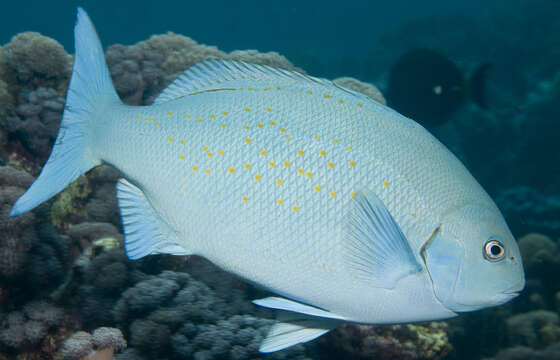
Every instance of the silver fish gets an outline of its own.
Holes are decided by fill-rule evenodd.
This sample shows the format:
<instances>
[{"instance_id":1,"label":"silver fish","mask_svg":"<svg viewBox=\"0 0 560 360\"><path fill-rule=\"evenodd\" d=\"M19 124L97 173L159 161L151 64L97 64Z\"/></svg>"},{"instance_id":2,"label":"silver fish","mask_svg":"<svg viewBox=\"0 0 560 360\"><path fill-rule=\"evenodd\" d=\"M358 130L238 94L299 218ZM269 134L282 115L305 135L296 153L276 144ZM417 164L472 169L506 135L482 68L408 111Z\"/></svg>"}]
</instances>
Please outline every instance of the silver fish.
<instances>
[{"instance_id":1,"label":"silver fish","mask_svg":"<svg viewBox=\"0 0 560 360\"><path fill-rule=\"evenodd\" d=\"M79 9L75 31L76 55L61 127L52 152L39 177L13 207L11 215L20 215L51 197L92 167L105 163L118 168L125 176L117 184L117 195L124 226L127 256L134 259L151 254L201 255L223 268L279 295L253 301L258 305L281 310L279 320L259 349L266 353L314 339L345 322L380 324L445 319L464 312L501 304L515 297L524 286L524 276L519 249L496 205L460 162L420 125L371 99L326 80L274 68L238 62L206 61L189 68L157 98L152 106L134 107L123 105L114 90L99 40L85 11Z\"/></svg>"}]
</instances>

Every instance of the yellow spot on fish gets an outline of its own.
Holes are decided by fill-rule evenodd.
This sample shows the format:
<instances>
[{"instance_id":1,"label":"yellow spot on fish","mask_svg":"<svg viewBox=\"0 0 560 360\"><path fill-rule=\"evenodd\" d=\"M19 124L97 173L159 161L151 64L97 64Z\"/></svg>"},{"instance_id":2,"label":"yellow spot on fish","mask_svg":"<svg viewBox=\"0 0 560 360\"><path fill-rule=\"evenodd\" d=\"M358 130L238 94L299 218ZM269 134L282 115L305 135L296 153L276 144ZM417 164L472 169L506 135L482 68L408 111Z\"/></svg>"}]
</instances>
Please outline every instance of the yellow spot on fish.
<instances>
[{"instance_id":1,"label":"yellow spot on fish","mask_svg":"<svg viewBox=\"0 0 560 360\"><path fill-rule=\"evenodd\" d=\"M276 125L276 122L275 121L271 121L270 124L272 126Z\"/></svg>"},{"instance_id":2,"label":"yellow spot on fish","mask_svg":"<svg viewBox=\"0 0 560 360\"><path fill-rule=\"evenodd\" d=\"M228 170L229 173L232 174L233 174L235 170L234 169L233 167L230 167Z\"/></svg>"},{"instance_id":3,"label":"yellow spot on fish","mask_svg":"<svg viewBox=\"0 0 560 360\"><path fill-rule=\"evenodd\" d=\"M252 91L254 89L252 88L247 88L248 91Z\"/></svg>"},{"instance_id":4,"label":"yellow spot on fish","mask_svg":"<svg viewBox=\"0 0 560 360\"><path fill-rule=\"evenodd\" d=\"M172 116L173 114L173 112L168 112L167 114L168 116Z\"/></svg>"},{"instance_id":5,"label":"yellow spot on fish","mask_svg":"<svg viewBox=\"0 0 560 360\"><path fill-rule=\"evenodd\" d=\"M312 173L310 172L306 172L306 174L305 174L307 178L312 178Z\"/></svg>"},{"instance_id":6,"label":"yellow spot on fish","mask_svg":"<svg viewBox=\"0 0 560 360\"><path fill-rule=\"evenodd\" d=\"M271 107L266 107L265 111L270 112L271 112L272 108L271 110Z\"/></svg>"},{"instance_id":7,"label":"yellow spot on fish","mask_svg":"<svg viewBox=\"0 0 560 360\"><path fill-rule=\"evenodd\" d=\"M325 94L322 96L326 99L330 98L331 96L329 94Z\"/></svg>"},{"instance_id":8,"label":"yellow spot on fish","mask_svg":"<svg viewBox=\"0 0 560 360\"><path fill-rule=\"evenodd\" d=\"M248 200L247 196L243 196L242 201L243 202L247 202Z\"/></svg>"},{"instance_id":9,"label":"yellow spot on fish","mask_svg":"<svg viewBox=\"0 0 560 360\"><path fill-rule=\"evenodd\" d=\"M156 127L161 125L161 124L159 121L155 123L155 125Z\"/></svg>"},{"instance_id":10,"label":"yellow spot on fish","mask_svg":"<svg viewBox=\"0 0 560 360\"><path fill-rule=\"evenodd\" d=\"M350 160L352 161L349 161L348 165L350 166L348 167L353 167L357 164L356 163L354 160Z\"/></svg>"},{"instance_id":11,"label":"yellow spot on fish","mask_svg":"<svg viewBox=\"0 0 560 360\"><path fill-rule=\"evenodd\" d=\"M179 157L180 160L184 160L185 158L184 154L181 154Z\"/></svg>"},{"instance_id":12,"label":"yellow spot on fish","mask_svg":"<svg viewBox=\"0 0 560 360\"><path fill-rule=\"evenodd\" d=\"M221 128L224 129L225 129L227 125L225 124L221 124Z\"/></svg>"},{"instance_id":13,"label":"yellow spot on fish","mask_svg":"<svg viewBox=\"0 0 560 360\"><path fill-rule=\"evenodd\" d=\"M321 189L322 188L318 185L316 185L315 187L314 185L314 190L315 192L319 192Z\"/></svg>"},{"instance_id":14,"label":"yellow spot on fish","mask_svg":"<svg viewBox=\"0 0 560 360\"><path fill-rule=\"evenodd\" d=\"M304 169L303 168L299 168L298 170L298 174L300 174L300 175L304 173Z\"/></svg>"},{"instance_id":15,"label":"yellow spot on fish","mask_svg":"<svg viewBox=\"0 0 560 360\"><path fill-rule=\"evenodd\" d=\"M292 207L293 212L294 211L295 212L299 211L299 206L295 205Z\"/></svg>"},{"instance_id":16,"label":"yellow spot on fish","mask_svg":"<svg viewBox=\"0 0 560 360\"><path fill-rule=\"evenodd\" d=\"M259 181L262 177L260 174L256 174L254 178L255 178L255 181Z\"/></svg>"},{"instance_id":17,"label":"yellow spot on fish","mask_svg":"<svg viewBox=\"0 0 560 360\"><path fill-rule=\"evenodd\" d=\"M244 167L246 170L250 169L251 166L250 163L246 163L244 166Z\"/></svg>"},{"instance_id":18,"label":"yellow spot on fish","mask_svg":"<svg viewBox=\"0 0 560 360\"><path fill-rule=\"evenodd\" d=\"M383 187L386 188L389 186L389 181L385 180L383 183Z\"/></svg>"},{"instance_id":19,"label":"yellow spot on fish","mask_svg":"<svg viewBox=\"0 0 560 360\"><path fill-rule=\"evenodd\" d=\"M336 139L333 139L333 144L336 144L334 145L338 144L338 139L334 138Z\"/></svg>"},{"instance_id":20,"label":"yellow spot on fish","mask_svg":"<svg viewBox=\"0 0 560 360\"><path fill-rule=\"evenodd\" d=\"M289 135L285 136L286 141L287 140L290 140L292 138L290 137L292 136Z\"/></svg>"},{"instance_id":21,"label":"yellow spot on fish","mask_svg":"<svg viewBox=\"0 0 560 360\"><path fill-rule=\"evenodd\" d=\"M347 151L353 151L353 147L351 146L350 145L347 149L349 150Z\"/></svg>"},{"instance_id":22,"label":"yellow spot on fish","mask_svg":"<svg viewBox=\"0 0 560 360\"><path fill-rule=\"evenodd\" d=\"M151 121L151 118L147 117L146 116L145 121Z\"/></svg>"},{"instance_id":23,"label":"yellow spot on fish","mask_svg":"<svg viewBox=\"0 0 560 360\"><path fill-rule=\"evenodd\" d=\"M339 104L343 104L344 102L344 100L340 99L337 101Z\"/></svg>"},{"instance_id":24,"label":"yellow spot on fish","mask_svg":"<svg viewBox=\"0 0 560 360\"><path fill-rule=\"evenodd\" d=\"M271 89L270 88L263 88L263 91L267 91Z\"/></svg>"},{"instance_id":25,"label":"yellow spot on fish","mask_svg":"<svg viewBox=\"0 0 560 360\"><path fill-rule=\"evenodd\" d=\"M190 113L189 115L188 113L186 116L185 114L185 119L190 119L191 117Z\"/></svg>"},{"instance_id":26,"label":"yellow spot on fish","mask_svg":"<svg viewBox=\"0 0 560 360\"><path fill-rule=\"evenodd\" d=\"M246 113L247 112L250 112L251 110L252 109L248 107L244 109Z\"/></svg>"},{"instance_id":27,"label":"yellow spot on fish","mask_svg":"<svg viewBox=\"0 0 560 360\"><path fill-rule=\"evenodd\" d=\"M222 149L220 149L218 153L220 155L224 155L224 150Z\"/></svg>"},{"instance_id":28,"label":"yellow spot on fish","mask_svg":"<svg viewBox=\"0 0 560 360\"><path fill-rule=\"evenodd\" d=\"M203 148L203 152L206 152L208 150L208 146L204 146Z\"/></svg>"},{"instance_id":29,"label":"yellow spot on fish","mask_svg":"<svg viewBox=\"0 0 560 360\"><path fill-rule=\"evenodd\" d=\"M363 104L361 103L356 104L358 105L358 107L362 108L363 106Z\"/></svg>"},{"instance_id":30,"label":"yellow spot on fish","mask_svg":"<svg viewBox=\"0 0 560 360\"><path fill-rule=\"evenodd\" d=\"M282 205L284 201L282 199L278 199L277 202L278 205Z\"/></svg>"},{"instance_id":31,"label":"yellow spot on fish","mask_svg":"<svg viewBox=\"0 0 560 360\"><path fill-rule=\"evenodd\" d=\"M210 117L212 119L213 119L217 116L214 114L210 114L209 118Z\"/></svg>"},{"instance_id":32,"label":"yellow spot on fish","mask_svg":"<svg viewBox=\"0 0 560 360\"><path fill-rule=\"evenodd\" d=\"M336 193L333 189L329 194L331 198L334 198L336 195Z\"/></svg>"},{"instance_id":33,"label":"yellow spot on fish","mask_svg":"<svg viewBox=\"0 0 560 360\"><path fill-rule=\"evenodd\" d=\"M168 139L169 142L173 142L173 136L170 136Z\"/></svg>"},{"instance_id":34,"label":"yellow spot on fish","mask_svg":"<svg viewBox=\"0 0 560 360\"><path fill-rule=\"evenodd\" d=\"M326 155L326 151L324 150L320 150L319 155L321 156L325 156Z\"/></svg>"},{"instance_id":35,"label":"yellow spot on fish","mask_svg":"<svg viewBox=\"0 0 560 360\"><path fill-rule=\"evenodd\" d=\"M329 170L330 169L334 168L334 163L332 162L328 162L327 167L328 165Z\"/></svg>"},{"instance_id":36,"label":"yellow spot on fish","mask_svg":"<svg viewBox=\"0 0 560 360\"><path fill-rule=\"evenodd\" d=\"M212 152L208 152L207 156L210 157L214 156L213 155L213 153Z\"/></svg>"},{"instance_id":37,"label":"yellow spot on fish","mask_svg":"<svg viewBox=\"0 0 560 360\"><path fill-rule=\"evenodd\" d=\"M227 111L223 111L222 113L225 117L226 114L227 116L229 112Z\"/></svg>"},{"instance_id":38,"label":"yellow spot on fish","mask_svg":"<svg viewBox=\"0 0 560 360\"><path fill-rule=\"evenodd\" d=\"M286 129L285 128L281 128L280 131L281 133L285 133Z\"/></svg>"},{"instance_id":39,"label":"yellow spot on fish","mask_svg":"<svg viewBox=\"0 0 560 360\"><path fill-rule=\"evenodd\" d=\"M183 139L181 139L180 142L180 144L184 145L185 144L185 140Z\"/></svg>"},{"instance_id":40,"label":"yellow spot on fish","mask_svg":"<svg viewBox=\"0 0 560 360\"><path fill-rule=\"evenodd\" d=\"M198 166L196 165L194 165L192 169L193 171L197 171L198 170Z\"/></svg>"},{"instance_id":41,"label":"yellow spot on fish","mask_svg":"<svg viewBox=\"0 0 560 360\"><path fill-rule=\"evenodd\" d=\"M245 125L244 128L245 130L249 130L250 129L249 125Z\"/></svg>"},{"instance_id":42,"label":"yellow spot on fish","mask_svg":"<svg viewBox=\"0 0 560 360\"><path fill-rule=\"evenodd\" d=\"M262 123L258 123L257 126L258 128L262 128L263 126L263 124Z\"/></svg>"},{"instance_id":43,"label":"yellow spot on fish","mask_svg":"<svg viewBox=\"0 0 560 360\"><path fill-rule=\"evenodd\" d=\"M277 85L276 90L280 90L281 89L279 85L278 87Z\"/></svg>"},{"instance_id":44,"label":"yellow spot on fish","mask_svg":"<svg viewBox=\"0 0 560 360\"><path fill-rule=\"evenodd\" d=\"M204 119L201 118L197 119L197 123L199 123L199 124L203 122L203 120Z\"/></svg>"},{"instance_id":45,"label":"yellow spot on fish","mask_svg":"<svg viewBox=\"0 0 560 360\"><path fill-rule=\"evenodd\" d=\"M277 180L277 185L280 186L284 183L283 178L282 180L281 178Z\"/></svg>"},{"instance_id":46,"label":"yellow spot on fish","mask_svg":"<svg viewBox=\"0 0 560 360\"><path fill-rule=\"evenodd\" d=\"M141 115L137 115L136 118L138 120L139 120L143 117Z\"/></svg>"},{"instance_id":47,"label":"yellow spot on fish","mask_svg":"<svg viewBox=\"0 0 560 360\"><path fill-rule=\"evenodd\" d=\"M319 140L320 138L319 134L318 136L317 134L315 137L316 140Z\"/></svg>"},{"instance_id":48,"label":"yellow spot on fish","mask_svg":"<svg viewBox=\"0 0 560 360\"><path fill-rule=\"evenodd\" d=\"M266 156L267 154L267 153L266 149L262 149L264 150L261 150L260 155L262 156Z\"/></svg>"},{"instance_id":49,"label":"yellow spot on fish","mask_svg":"<svg viewBox=\"0 0 560 360\"><path fill-rule=\"evenodd\" d=\"M355 198L355 194L356 195L354 191L353 190L350 194L351 198Z\"/></svg>"},{"instance_id":50,"label":"yellow spot on fish","mask_svg":"<svg viewBox=\"0 0 560 360\"><path fill-rule=\"evenodd\" d=\"M313 93L311 92L313 91L309 90L308 89L307 94L311 95Z\"/></svg>"},{"instance_id":51,"label":"yellow spot on fish","mask_svg":"<svg viewBox=\"0 0 560 360\"><path fill-rule=\"evenodd\" d=\"M251 140L250 138L246 138L244 142L246 143L244 144L248 144L252 141Z\"/></svg>"},{"instance_id":52,"label":"yellow spot on fish","mask_svg":"<svg viewBox=\"0 0 560 360\"><path fill-rule=\"evenodd\" d=\"M303 154L303 150L302 149L298 149L297 151L297 155L300 156L304 155Z\"/></svg>"},{"instance_id":53,"label":"yellow spot on fish","mask_svg":"<svg viewBox=\"0 0 560 360\"><path fill-rule=\"evenodd\" d=\"M286 160L284 163L284 165L287 169L290 165L290 162Z\"/></svg>"},{"instance_id":54,"label":"yellow spot on fish","mask_svg":"<svg viewBox=\"0 0 560 360\"><path fill-rule=\"evenodd\" d=\"M276 165L277 164L273 161L269 162L269 164L270 167L275 167Z\"/></svg>"},{"instance_id":55,"label":"yellow spot on fish","mask_svg":"<svg viewBox=\"0 0 560 360\"><path fill-rule=\"evenodd\" d=\"M206 169L205 172L206 174L210 174L211 170L210 169Z\"/></svg>"}]
</instances>

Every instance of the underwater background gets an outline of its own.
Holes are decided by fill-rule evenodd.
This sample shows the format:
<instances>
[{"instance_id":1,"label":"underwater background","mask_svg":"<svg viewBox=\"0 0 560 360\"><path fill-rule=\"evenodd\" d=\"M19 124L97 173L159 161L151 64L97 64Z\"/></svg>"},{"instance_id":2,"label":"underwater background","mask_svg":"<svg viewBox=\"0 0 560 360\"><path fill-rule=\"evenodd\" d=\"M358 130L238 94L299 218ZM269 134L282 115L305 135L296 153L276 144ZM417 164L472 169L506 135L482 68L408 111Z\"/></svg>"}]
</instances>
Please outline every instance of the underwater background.
<instances>
[{"instance_id":1,"label":"underwater background","mask_svg":"<svg viewBox=\"0 0 560 360\"><path fill-rule=\"evenodd\" d=\"M559 0L428 1L214 1L210 2L144 1L41 1L3 2L0 21L0 359L111 359L330 359L560 359L560 15ZM263 297L264 291L223 272L199 257L152 256L138 261L128 261L122 248L122 227L113 190L119 173L105 165L88 172L56 197L29 213L12 219L8 215L13 203L27 189L48 157L59 126L72 65L74 21L77 4L85 7L93 20L106 51L106 57L118 94L130 105L146 105L182 71L198 61L209 58L233 59L274 66L331 79L384 103L399 104L399 91L390 91L399 58L415 49L431 49L430 64L439 63L432 77L443 82L458 74L465 95L441 121L422 123L461 159L500 207L521 249L528 283L522 294L510 303L441 322L380 326L346 325L313 342L273 354L258 354L258 348L275 315L250 303L253 298ZM451 102L437 86L417 97L403 99L423 107L424 114L437 113L422 97L437 94L439 100ZM476 68L489 63L483 82L484 107L474 96ZM406 66L409 87L431 80L419 75L414 60Z\"/></svg>"}]
</instances>

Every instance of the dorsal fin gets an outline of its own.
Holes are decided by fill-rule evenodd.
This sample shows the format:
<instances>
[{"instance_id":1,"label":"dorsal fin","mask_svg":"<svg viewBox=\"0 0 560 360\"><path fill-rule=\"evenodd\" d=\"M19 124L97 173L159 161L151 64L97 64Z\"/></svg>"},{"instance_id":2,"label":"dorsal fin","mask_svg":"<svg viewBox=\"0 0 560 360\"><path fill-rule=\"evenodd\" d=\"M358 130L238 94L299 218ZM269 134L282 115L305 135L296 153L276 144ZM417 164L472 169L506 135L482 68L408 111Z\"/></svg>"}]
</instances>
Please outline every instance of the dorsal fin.
<instances>
[{"instance_id":1,"label":"dorsal fin","mask_svg":"<svg viewBox=\"0 0 560 360\"><path fill-rule=\"evenodd\" d=\"M335 84L328 80L317 78L300 73L272 67L265 65L259 65L236 61L212 60L207 60L195 64L188 69L174 81L154 100L154 104L158 104L162 103L196 93L229 89L234 89L240 86L239 82L250 80L263 80L304 81L319 85L335 87L348 93L363 98L367 98L366 96L340 86Z\"/></svg>"}]
</instances>

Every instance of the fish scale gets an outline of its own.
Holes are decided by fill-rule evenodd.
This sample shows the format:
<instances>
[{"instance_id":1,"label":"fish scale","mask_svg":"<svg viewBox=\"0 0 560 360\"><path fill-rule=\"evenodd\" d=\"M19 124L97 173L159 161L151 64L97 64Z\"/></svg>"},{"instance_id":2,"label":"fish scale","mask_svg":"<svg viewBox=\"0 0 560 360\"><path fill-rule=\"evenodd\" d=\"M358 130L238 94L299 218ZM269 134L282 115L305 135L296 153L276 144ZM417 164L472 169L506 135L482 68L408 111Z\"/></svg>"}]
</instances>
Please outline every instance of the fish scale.
<instances>
[{"instance_id":1,"label":"fish scale","mask_svg":"<svg viewBox=\"0 0 560 360\"><path fill-rule=\"evenodd\" d=\"M10 215L19 215L48 199L90 168L106 162L120 170L124 177L117 182L117 196L123 222L126 254L133 260L150 254L201 255L222 268L278 294L253 303L289 312L274 325L259 350L269 352L314 339L346 321L377 324L433 320L453 317L457 313L500 304L513 298L525 283L518 246L494 203L463 166L443 145L415 122L364 96L322 79L268 67L228 61L205 61L184 72L150 106L132 107L121 103L112 85L100 43L85 12L79 8L75 63L60 131L50 157L37 180L15 204ZM484 250L490 246L502 257L496 260Z\"/></svg>"}]
</instances>

